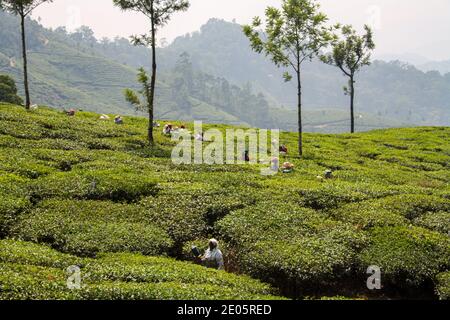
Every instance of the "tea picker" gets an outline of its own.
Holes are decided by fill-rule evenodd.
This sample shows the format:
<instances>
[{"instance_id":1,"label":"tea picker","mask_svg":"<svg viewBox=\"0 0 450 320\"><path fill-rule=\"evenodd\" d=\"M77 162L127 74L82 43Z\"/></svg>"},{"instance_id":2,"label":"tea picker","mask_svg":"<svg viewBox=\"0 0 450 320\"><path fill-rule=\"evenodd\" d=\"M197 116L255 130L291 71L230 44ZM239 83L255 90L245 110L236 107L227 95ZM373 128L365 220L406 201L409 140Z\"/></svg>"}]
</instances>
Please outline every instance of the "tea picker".
<instances>
[{"instance_id":1,"label":"tea picker","mask_svg":"<svg viewBox=\"0 0 450 320\"><path fill-rule=\"evenodd\" d=\"M220 270L224 270L224 264L223 255L221 251L218 247L218 241L212 238L209 242L209 246L204 255L202 256L199 249L193 245L192 250L192 254L204 265L209 268L212 268Z\"/></svg>"}]
</instances>

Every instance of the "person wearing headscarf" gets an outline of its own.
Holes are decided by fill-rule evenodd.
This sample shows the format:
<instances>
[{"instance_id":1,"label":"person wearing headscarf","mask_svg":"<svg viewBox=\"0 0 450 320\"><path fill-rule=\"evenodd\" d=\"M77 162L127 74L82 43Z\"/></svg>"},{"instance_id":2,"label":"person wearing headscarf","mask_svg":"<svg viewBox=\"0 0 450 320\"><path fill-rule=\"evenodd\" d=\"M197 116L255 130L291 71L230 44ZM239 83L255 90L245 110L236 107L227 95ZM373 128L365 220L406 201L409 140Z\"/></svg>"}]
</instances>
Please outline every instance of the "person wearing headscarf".
<instances>
[{"instance_id":1,"label":"person wearing headscarf","mask_svg":"<svg viewBox=\"0 0 450 320\"><path fill-rule=\"evenodd\" d=\"M207 267L216 269L220 270L224 270L224 264L223 255L221 251L220 249L219 251L219 244L217 240L212 238L209 242L209 246L205 253L201 259L202 261Z\"/></svg>"}]
</instances>

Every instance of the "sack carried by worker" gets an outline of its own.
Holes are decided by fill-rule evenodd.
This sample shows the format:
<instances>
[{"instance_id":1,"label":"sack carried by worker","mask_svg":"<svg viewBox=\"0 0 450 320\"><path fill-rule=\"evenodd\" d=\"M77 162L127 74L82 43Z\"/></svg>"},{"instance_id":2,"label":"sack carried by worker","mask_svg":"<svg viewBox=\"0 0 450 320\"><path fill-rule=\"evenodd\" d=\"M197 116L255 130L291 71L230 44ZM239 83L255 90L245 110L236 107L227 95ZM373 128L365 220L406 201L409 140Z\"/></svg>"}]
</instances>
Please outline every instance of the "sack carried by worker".
<instances>
[{"instance_id":1,"label":"sack carried by worker","mask_svg":"<svg viewBox=\"0 0 450 320\"><path fill-rule=\"evenodd\" d=\"M192 252L195 257L197 258L201 256L200 250L195 246L192 247Z\"/></svg>"}]
</instances>

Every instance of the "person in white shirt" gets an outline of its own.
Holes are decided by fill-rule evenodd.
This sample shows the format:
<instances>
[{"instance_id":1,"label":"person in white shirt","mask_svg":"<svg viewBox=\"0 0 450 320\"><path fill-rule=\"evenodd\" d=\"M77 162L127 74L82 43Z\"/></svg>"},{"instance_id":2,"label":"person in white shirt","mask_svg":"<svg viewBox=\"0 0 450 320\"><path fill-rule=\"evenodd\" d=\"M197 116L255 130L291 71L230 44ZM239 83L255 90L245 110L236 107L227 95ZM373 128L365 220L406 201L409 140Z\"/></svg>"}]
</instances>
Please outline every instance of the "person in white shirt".
<instances>
[{"instance_id":1,"label":"person in white shirt","mask_svg":"<svg viewBox=\"0 0 450 320\"><path fill-rule=\"evenodd\" d=\"M207 267L216 269L220 270L224 270L224 264L223 255L221 251L220 251L218 247L219 245L217 240L213 239L212 238L209 242L209 247L201 259L202 261Z\"/></svg>"}]
</instances>

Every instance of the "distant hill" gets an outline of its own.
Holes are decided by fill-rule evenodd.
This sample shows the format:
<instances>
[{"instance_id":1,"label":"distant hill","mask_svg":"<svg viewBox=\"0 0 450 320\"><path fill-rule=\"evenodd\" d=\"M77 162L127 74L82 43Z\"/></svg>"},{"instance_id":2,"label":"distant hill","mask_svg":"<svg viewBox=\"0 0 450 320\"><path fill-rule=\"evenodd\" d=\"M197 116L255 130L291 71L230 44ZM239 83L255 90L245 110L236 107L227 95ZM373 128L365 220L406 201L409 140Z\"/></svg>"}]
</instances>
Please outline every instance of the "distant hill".
<instances>
[{"instance_id":1,"label":"distant hill","mask_svg":"<svg viewBox=\"0 0 450 320\"><path fill-rule=\"evenodd\" d=\"M156 116L161 119L200 120L207 122L296 130L295 90L292 84L285 84L280 77L281 72L263 57L252 52L238 24L212 19L198 33L178 38L168 47L158 49L159 57L159 74ZM122 92L124 88L136 88L136 67L149 65L150 55L146 48L132 46L127 39L122 38L97 40L88 26L69 34L63 27L51 30L45 28L35 21L27 20L27 28L32 100L36 103L63 108L76 108L104 113L137 114L124 100ZM366 74L362 74L357 99L358 116L357 127L358 131L421 124L435 124L446 125L450 122L448 113L447 84L440 76L432 82L423 84L426 79L421 79L412 85L402 83L413 78L429 76L415 69L406 70L404 66L377 62ZM308 64L304 73L305 97L305 130L313 132L347 132L349 126L348 101L341 91L345 80L335 69L318 63ZM17 81L21 90L22 70L17 17L0 12L0 72L12 75ZM387 76L392 78L395 87L382 86L379 81ZM183 53L187 53L184 62L191 70L180 71ZM436 94L424 94L423 88Z\"/></svg>"},{"instance_id":2,"label":"distant hill","mask_svg":"<svg viewBox=\"0 0 450 320\"><path fill-rule=\"evenodd\" d=\"M75 108L100 112L131 114L138 113L124 101L123 90L127 88L137 89L136 68L111 59L104 55L93 46L86 43L87 39L77 40L75 36L71 37L60 29L54 31L44 28L34 21L28 19L27 26L30 72L31 94L33 103L43 104L63 108ZM172 100L171 78L162 74L158 83L157 101L158 107L156 116L187 120L198 119L213 122L223 122L236 124L247 125L240 117L230 114L216 106L188 94L185 98L193 106L187 113ZM20 51L17 19L11 15L0 12L0 73L8 74L14 77L22 91L22 61Z\"/></svg>"},{"instance_id":3,"label":"distant hill","mask_svg":"<svg viewBox=\"0 0 450 320\"><path fill-rule=\"evenodd\" d=\"M42 27L36 22L28 20L28 43L31 90L32 102L67 108L73 107L98 111L103 111L133 113L133 110L124 103L122 94L123 88L135 86L135 70L122 64L114 62L86 50L80 50L60 37L55 33ZM4 13L0 12L0 39L2 44L0 48L0 72L12 75L17 81L22 90L22 61L20 53L18 30L18 22L16 18Z\"/></svg>"},{"instance_id":4,"label":"distant hill","mask_svg":"<svg viewBox=\"0 0 450 320\"><path fill-rule=\"evenodd\" d=\"M413 124L440 125L450 125L450 75L444 76L422 72L411 65L399 62L391 62L375 61L372 66L366 68L357 76L357 111ZM191 56L195 66L212 74L219 74L232 81L240 84L250 81L258 90L262 90L281 104L288 107L295 107L296 91L293 84L284 84L281 77L283 71L277 68L264 56L253 53L249 47L249 42L242 33L240 25L212 18L200 31L178 38L170 45L162 50L166 66L172 65L178 51L187 51ZM348 98L344 96L342 89L347 81L337 69L316 61L306 64L303 73L304 97L305 109L310 110L329 108L347 110Z\"/></svg>"},{"instance_id":5,"label":"distant hill","mask_svg":"<svg viewBox=\"0 0 450 320\"><path fill-rule=\"evenodd\" d=\"M418 66L419 69L425 71L423 72L433 71L437 71L444 75L450 73L450 60L446 60L444 61L433 61L429 62L419 65ZM449 77L449 75L446 76Z\"/></svg>"}]
</instances>

